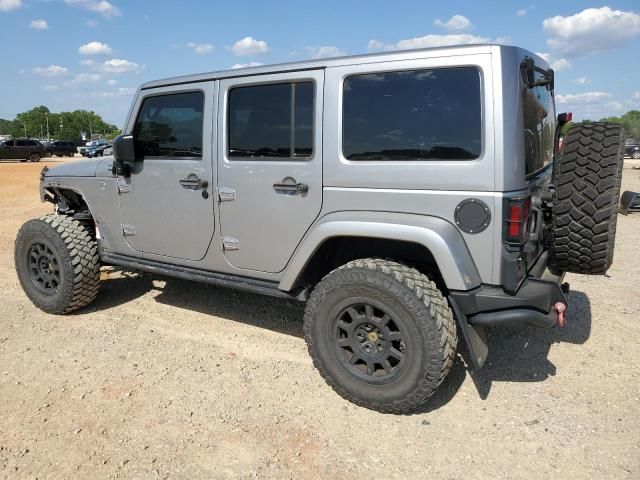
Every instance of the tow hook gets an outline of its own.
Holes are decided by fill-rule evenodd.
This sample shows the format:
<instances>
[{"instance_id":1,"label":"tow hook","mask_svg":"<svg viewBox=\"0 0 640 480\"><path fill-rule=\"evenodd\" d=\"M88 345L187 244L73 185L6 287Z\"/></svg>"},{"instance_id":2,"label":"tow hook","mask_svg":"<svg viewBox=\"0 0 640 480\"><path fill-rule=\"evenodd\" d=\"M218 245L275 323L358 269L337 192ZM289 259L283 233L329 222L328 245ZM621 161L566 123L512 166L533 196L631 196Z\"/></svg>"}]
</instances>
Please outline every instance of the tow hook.
<instances>
[{"instance_id":1,"label":"tow hook","mask_svg":"<svg viewBox=\"0 0 640 480\"><path fill-rule=\"evenodd\" d=\"M557 324L561 327L565 326L564 312L565 312L567 307L566 306L563 302L557 302L553 307L558 316L557 320Z\"/></svg>"}]
</instances>

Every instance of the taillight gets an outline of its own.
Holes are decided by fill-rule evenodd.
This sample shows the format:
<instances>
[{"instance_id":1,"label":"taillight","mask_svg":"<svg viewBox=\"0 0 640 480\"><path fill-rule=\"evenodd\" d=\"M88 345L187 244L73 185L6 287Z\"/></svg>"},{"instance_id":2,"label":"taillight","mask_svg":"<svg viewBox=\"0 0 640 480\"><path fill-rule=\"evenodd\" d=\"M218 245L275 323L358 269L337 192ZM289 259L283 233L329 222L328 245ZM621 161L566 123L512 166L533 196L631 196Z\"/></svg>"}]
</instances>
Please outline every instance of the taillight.
<instances>
[{"instance_id":1,"label":"taillight","mask_svg":"<svg viewBox=\"0 0 640 480\"><path fill-rule=\"evenodd\" d=\"M530 198L509 199L507 203L507 208L505 221L506 231L506 241L509 243L513 243L522 244L526 242L529 232L530 202Z\"/></svg>"}]
</instances>

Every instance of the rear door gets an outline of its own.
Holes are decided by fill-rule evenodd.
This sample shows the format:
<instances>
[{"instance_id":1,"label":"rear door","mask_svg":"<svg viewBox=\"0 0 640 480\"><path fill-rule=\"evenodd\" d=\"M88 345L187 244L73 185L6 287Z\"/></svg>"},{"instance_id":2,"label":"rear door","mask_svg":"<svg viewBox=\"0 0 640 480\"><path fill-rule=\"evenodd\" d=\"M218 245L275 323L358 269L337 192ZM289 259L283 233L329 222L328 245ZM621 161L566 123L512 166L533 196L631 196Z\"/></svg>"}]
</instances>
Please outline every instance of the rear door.
<instances>
[{"instance_id":1,"label":"rear door","mask_svg":"<svg viewBox=\"0 0 640 480\"><path fill-rule=\"evenodd\" d=\"M7 140L0 149L0 158L5 159L13 159L15 154L15 141L13 140Z\"/></svg>"},{"instance_id":2,"label":"rear door","mask_svg":"<svg viewBox=\"0 0 640 480\"><path fill-rule=\"evenodd\" d=\"M196 84L143 90L137 100L134 113L126 130L134 136L136 155L141 162L134 163L130 176L118 178L123 233L132 249L142 253L175 258L175 263L185 260L201 260L208 250L214 231L213 164L215 151L212 147L213 127L215 116L215 82L202 82Z\"/></svg>"},{"instance_id":3,"label":"rear door","mask_svg":"<svg viewBox=\"0 0 640 480\"><path fill-rule=\"evenodd\" d=\"M237 268L272 273L282 271L299 242L320 211L322 199L322 119L324 70L265 75L221 80L218 123L221 127L218 134L218 183L222 240L224 253L228 261Z\"/></svg>"}]
</instances>

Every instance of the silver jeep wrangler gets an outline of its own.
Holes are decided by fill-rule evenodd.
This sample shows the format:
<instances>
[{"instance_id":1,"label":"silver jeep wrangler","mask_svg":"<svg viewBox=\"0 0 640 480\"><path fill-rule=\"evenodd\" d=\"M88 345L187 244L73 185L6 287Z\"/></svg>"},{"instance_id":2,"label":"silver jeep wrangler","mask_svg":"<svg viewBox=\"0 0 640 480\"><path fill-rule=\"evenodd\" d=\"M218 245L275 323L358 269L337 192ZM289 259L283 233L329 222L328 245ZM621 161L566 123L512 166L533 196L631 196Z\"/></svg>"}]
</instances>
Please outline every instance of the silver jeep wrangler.
<instances>
[{"instance_id":1,"label":"silver jeep wrangler","mask_svg":"<svg viewBox=\"0 0 640 480\"><path fill-rule=\"evenodd\" d=\"M15 263L20 282L31 301L46 313L65 314L90 304L98 294L101 265L112 265L305 301L304 333L313 362L329 385L350 401L383 412L407 413L424 403L445 379L456 354L459 331L464 338L476 368L481 368L487 355L486 327L505 325L562 326L567 305L564 272L604 274L612 263L623 151L621 126L601 123L573 124L559 146L560 129L571 115L555 113L553 71L543 59L520 48L496 45L476 45L378 54L266 66L165 79L142 84L135 97L123 133L113 144L113 157L64 164L41 173L41 198L54 204L54 213L24 224L15 242Z\"/></svg>"}]
</instances>

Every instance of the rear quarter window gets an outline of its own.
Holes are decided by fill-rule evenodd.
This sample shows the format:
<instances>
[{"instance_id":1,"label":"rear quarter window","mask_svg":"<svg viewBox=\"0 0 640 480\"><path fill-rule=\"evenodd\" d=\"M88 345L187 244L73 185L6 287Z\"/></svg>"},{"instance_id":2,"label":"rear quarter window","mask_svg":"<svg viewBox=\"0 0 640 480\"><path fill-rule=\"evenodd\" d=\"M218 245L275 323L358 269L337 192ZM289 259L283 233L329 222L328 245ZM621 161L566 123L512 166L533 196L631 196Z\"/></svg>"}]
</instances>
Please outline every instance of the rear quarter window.
<instances>
[{"instance_id":1,"label":"rear quarter window","mask_svg":"<svg viewBox=\"0 0 640 480\"><path fill-rule=\"evenodd\" d=\"M347 77L344 82L343 105L343 155L347 160L376 161L438 160L474 160L482 154L482 137L481 76L479 69L474 67L455 67L362 74Z\"/></svg>"}]
</instances>

